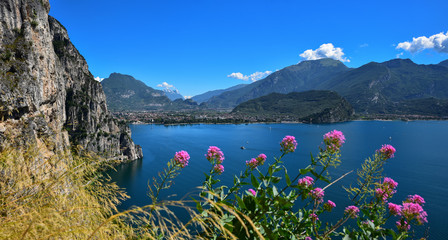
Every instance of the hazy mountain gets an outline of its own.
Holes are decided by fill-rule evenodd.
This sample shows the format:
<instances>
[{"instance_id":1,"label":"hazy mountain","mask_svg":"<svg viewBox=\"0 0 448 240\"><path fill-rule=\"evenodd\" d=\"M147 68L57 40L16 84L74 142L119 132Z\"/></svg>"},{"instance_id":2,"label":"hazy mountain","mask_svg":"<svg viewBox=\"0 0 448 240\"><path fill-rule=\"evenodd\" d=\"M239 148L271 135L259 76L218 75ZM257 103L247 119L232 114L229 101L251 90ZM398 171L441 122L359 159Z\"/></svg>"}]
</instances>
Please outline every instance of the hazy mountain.
<instances>
[{"instance_id":1,"label":"hazy mountain","mask_svg":"<svg viewBox=\"0 0 448 240\"><path fill-rule=\"evenodd\" d=\"M160 109L172 103L162 90L156 90L148 86L144 83L131 76L118 73L112 73L109 77L104 79L101 83L102 86L107 98L107 102L108 106L111 111L138 110L149 110Z\"/></svg>"},{"instance_id":2,"label":"hazy mountain","mask_svg":"<svg viewBox=\"0 0 448 240\"><path fill-rule=\"evenodd\" d=\"M348 100L352 105L357 113L365 114L374 113L391 113L396 111L400 106L403 101L428 98L448 99L448 68L438 65L422 65L416 64L408 59L396 59L381 63L372 62L355 69L339 74L318 86L319 89L329 89L337 92Z\"/></svg>"},{"instance_id":3,"label":"hazy mountain","mask_svg":"<svg viewBox=\"0 0 448 240\"><path fill-rule=\"evenodd\" d=\"M328 91L310 90L312 91L300 92L293 92L288 94L272 93L271 94L244 102L235 107L231 113L275 119L279 118L299 121L316 123L331 122L337 122L349 120L353 116L354 111L351 105L342 97L335 92Z\"/></svg>"},{"instance_id":4,"label":"hazy mountain","mask_svg":"<svg viewBox=\"0 0 448 240\"><path fill-rule=\"evenodd\" d=\"M202 94L197 95L192 98L195 101L199 104L200 104L207 101L211 98L215 96L219 95L225 92L239 89L243 87L247 86L247 84L241 84L225 89L215 90L206 92Z\"/></svg>"},{"instance_id":5,"label":"hazy mountain","mask_svg":"<svg viewBox=\"0 0 448 240\"><path fill-rule=\"evenodd\" d=\"M447 60L440 62L438 65L446 67L448 67L448 60Z\"/></svg>"},{"instance_id":6,"label":"hazy mountain","mask_svg":"<svg viewBox=\"0 0 448 240\"><path fill-rule=\"evenodd\" d=\"M177 99L181 99L183 100L184 98L179 92L177 89L164 89L163 91L166 96L172 101L176 100Z\"/></svg>"},{"instance_id":7,"label":"hazy mountain","mask_svg":"<svg viewBox=\"0 0 448 240\"><path fill-rule=\"evenodd\" d=\"M275 72L263 79L236 90L225 92L217 96L212 97L209 101L206 102L208 107L213 108L232 108L240 103L275 92L280 93L285 93L305 91L314 89L323 82L337 74L348 71L350 69L339 61L331 59L319 59L321 60L305 61L301 62L295 65L290 66Z\"/></svg>"}]
</instances>

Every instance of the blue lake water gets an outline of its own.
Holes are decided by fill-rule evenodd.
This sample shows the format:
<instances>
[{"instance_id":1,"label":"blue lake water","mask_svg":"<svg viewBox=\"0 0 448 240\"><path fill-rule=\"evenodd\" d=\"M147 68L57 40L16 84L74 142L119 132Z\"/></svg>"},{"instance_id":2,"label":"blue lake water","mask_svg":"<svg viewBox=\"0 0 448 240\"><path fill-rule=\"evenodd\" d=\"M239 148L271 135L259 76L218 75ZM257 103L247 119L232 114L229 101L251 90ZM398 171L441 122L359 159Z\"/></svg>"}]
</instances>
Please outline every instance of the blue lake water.
<instances>
[{"instance_id":1,"label":"blue lake water","mask_svg":"<svg viewBox=\"0 0 448 240\"><path fill-rule=\"evenodd\" d=\"M293 177L297 169L306 167L310 161L310 153L317 154L323 134L334 129L342 131L347 139L342 149L342 164L336 169L331 169L332 176L337 177L351 170L355 170L360 167L366 157L370 156L383 144L392 144L398 151L385 167L384 175L392 178L399 183L397 192L390 202L401 203L409 194L419 194L427 200L424 208L428 213L429 224L416 229L420 232L425 231L429 225L430 239L447 239L448 223L448 173L448 121L414 121L410 122L390 121L354 121L345 123L316 125L294 124L207 125L164 126L160 125L131 125L132 139L143 147L144 159L119 166L116 172L111 173L112 179L132 197L123 203L119 208L126 209L134 205L141 206L151 203L147 195L147 183L160 171L165 167L168 160L173 157L176 151L185 150L192 156L189 164L175 180L175 184L169 190L162 193L162 198L178 199L194 191L196 187L202 185L205 178L203 173L208 172L211 167L204 156L209 146L218 146L225 154L225 171L220 178L223 184L231 185L235 174L239 174L245 167L245 161L264 152L268 157L267 162L272 162L274 156L280 156L279 143L285 135L294 135L298 141L298 147L295 153L287 155L284 159L289 174ZM324 197L338 204L332 216L342 216L344 207L350 204L346 192L341 188L355 182L356 174L351 174L327 190ZM321 216L326 220L336 221L329 216ZM242 151L241 146L247 148Z\"/></svg>"}]
</instances>

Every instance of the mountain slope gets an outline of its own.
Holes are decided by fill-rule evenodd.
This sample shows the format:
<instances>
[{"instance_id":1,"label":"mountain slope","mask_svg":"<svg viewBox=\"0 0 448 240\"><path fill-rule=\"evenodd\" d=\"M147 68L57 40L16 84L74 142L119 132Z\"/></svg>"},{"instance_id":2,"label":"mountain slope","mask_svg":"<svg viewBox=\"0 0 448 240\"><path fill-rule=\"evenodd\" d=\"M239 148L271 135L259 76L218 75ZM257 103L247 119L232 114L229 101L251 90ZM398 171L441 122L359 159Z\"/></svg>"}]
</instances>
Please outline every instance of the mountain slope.
<instances>
[{"instance_id":1,"label":"mountain slope","mask_svg":"<svg viewBox=\"0 0 448 240\"><path fill-rule=\"evenodd\" d=\"M400 102L415 99L431 98L448 99L448 68L436 65L419 65L414 63L408 59L396 59L381 63L372 62L360 67L338 75L319 85L317 89L326 89L335 91L347 99L353 106L356 112L361 114L380 113L388 113L395 112Z\"/></svg>"},{"instance_id":2,"label":"mountain slope","mask_svg":"<svg viewBox=\"0 0 448 240\"><path fill-rule=\"evenodd\" d=\"M337 122L349 120L353 116L354 112L350 104L343 98L335 92L330 91L326 91L310 90L312 91L300 92L294 92L287 94L274 93L244 102L235 107L232 113L253 116L286 119L298 121L315 123L332 122Z\"/></svg>"},{"instance_id":3,"label":"mountain slope","mask_svg":"<svg viewBox=\"0 0 448 240\"><path fill-rule=\"evenodd\" d=\"M448 67L448 60L443 60L445 61L440 62L438 65L446 67Z\"/></svg>"},{"instance_id":4,"label":"mountain slope","mask_svg":"<svg viewBox=\"0 0 448 240\"><path fill-rule=\"evenodd\" d=\"M117 73L112 73L109 77L104 79L101 84L107 97L107 102L110 110L114 111L137 110L150 110L159 109L170 104L170 100L163 91L153 89L141 81L137 80L133 76Z\"/></svg>"},{"instance_id":5,"label":"mountain slope","mask_svg":"<svg viewBox=\"0 0 448 240\"><path fill-rule=\"evenodd\" d=\"M192 99L198 103L199 104L200 104L207 101L211 98L215 96L217 96L225 92L226 92L239 89L243 87L247 86L247 84L240 84L226 89L222 89L205 92L205 93L194 96Z\"/></svg>"},{"instance_id":6,"label":"mountain slope","mask_svg":"<svg viewBox=\"0 0 448 240\"><path fill-rule=\"evenodd\" d=\"M297 92L315 89L321 82L326 80L339 73L350 70L344 64L339 61L331 59L319 59L321 60L304 61L277 71L265 78L242 88L236 90L225 92L217 96L211 98L207 103L208 107L213 108L232 108L240 103L275 92L280 93L287 93L297 91Z\"/></svg>"}]
</instances>

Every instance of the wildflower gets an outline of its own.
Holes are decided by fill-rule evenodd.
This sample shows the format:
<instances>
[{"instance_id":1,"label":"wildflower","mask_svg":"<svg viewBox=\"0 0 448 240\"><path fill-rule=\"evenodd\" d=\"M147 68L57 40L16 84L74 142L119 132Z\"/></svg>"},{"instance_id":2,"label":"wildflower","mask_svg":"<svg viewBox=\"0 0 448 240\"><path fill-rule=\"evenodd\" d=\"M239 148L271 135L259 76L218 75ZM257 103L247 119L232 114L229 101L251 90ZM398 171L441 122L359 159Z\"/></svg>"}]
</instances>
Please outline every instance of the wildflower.
<instances>
[{"instance_id":1,"label":"wildflower","mask_svg":"<svg viewBox=\"0 0 448 240\"><path fill-rule=\"evenodd\" d=\"M353 206L350 206L346 207L344 212L352 218L356 218L358 217L359 209L358 207L351 205Z\"/></svg>"},{"instance_id":2,"label":"wildflower","mask_svg":"<svg viewBox=\"0 0 448 240\"><path fill-rule=\"evenodd\" d=\"M395 215L393 216L400 215L401 215L401 212L402 206L397 204L392 203L388 203L388 207L390 214Z\"/></svg>"},{"instance_id":3,"label":"wildflower","mask_svg":"<svg viewBox=\"0 0 448 240\"><path fill-rule=\"evenodd\" d=\"M397 187L398 183L393 180L393 179L386 177L385 177L382 184L381 184L380 188L375 189L375 194L377 198L383 201L387 201L387 199L392 197L396 192L395 188Z\"/></svg>"},{"instance_id":4,"label":"wildflower","mask_svg":"<svg viewBox=\"0 0 448 240\"><path fill-rule=\"evenodd\" d=\"M320 188L316 188L310 191L310 193L311 197L315 200L319 202L322 202L323 200L324 195L324 191Z\"/></svg>"},{"instance_id":5,"label":"wildflower","mask_svg":"<svg viewBox=\"0 0 448 240\"><path fill-rule=\"evenodd\" d=\"M337 130L332 130L334 131L329 132L324 135L324 142L327 146L327 150L330 150L331 152L335 152L339 150L343 143L345 143L345 137L342 132Z\"/></svg>"},{"instance_id":6,"label":"wildflower","mask_svg":"<svg viewBox=\"0 0 448 240\"><path fill-rule=\"evenodd\" d=\"M381 149L377 150L383 157L383 158L388 159L393 158L396 151L396 149L392 146L388 144L384 145L382 145Z\"/></svg>"},{"instance_id":7,"label":"wildflower","mask_svg":"<svg viewBox=\"0 0 448 240\"><path fill-rule=\"evenodd\" d=\"M319 220L318 216L314 213L312 213L309 215L313 221Z\"/></svg>"},{"instance_id":8,"label":"wildflower","mask_svg":"<svg viewBox=\"0 0 448 240\"><path fill-rule=\"evenodd\" d=\"M386 185L388 188L393 190L394 189L397 187L398 183L393 180L393 179L386 177L385 177L383 181L383 185Z\"/></svg>"},{"instance_id":9,"label":"wildflower","mask_svg":"<svg viewBox=\"0 0 448 240\"><path fill-rule=\"evenodd\" d=\"M248 189L249 192L254 196L256 196L256 191L253 189Z\"/></svg>"},{"instance_id":10,"label":"wildflower","mask_svg":"<svg viewBox=\"0 0 448 240\"><path fill-rule=\"evenodd\" d=\"M404 202L402 206L402 208L401 212L403 217L410 221L411 220L414 218L417 218L423 212L424 212L422 207L419 204L415 203ZM425 213L425 218L426 216L426 211Z\"/></svg>"},{"instance_id":11,"label":"wildflower","mask_svg":"<svg viewBox=\"0 0 448 240\"><path fill-rule=\"evenodd\" d=\"M397 220L396 225L398 229L398 230L403 231L408 231L410 228L410 226L407 221L403 220L399 221L398 222Z\"/></svg>"},{"instance_id":12,"label":"wildflower","mask_svg":"<svg viewBox=\"0 0 448 240\"><path fill-rule=\"evenodd\" d=\"M323 208L328 211L330 212L335 206L336 208L336 205L333 201L329 200L325 203L324 204Z\"/></svg>"},{"instance_id":13,"label":"wildflower","mask_svg":"<svg viewBox=\"0 0 448 240\"><path fill-rule=\"evenodd\" d=\"M215 173L220 174L222 174L224 171L224 166L220 164L218 164L214 165L214 169L213 167Z\"/></svg>"},{"instance_id":14,"label":"wildflower","mask_svg":"<svg viewBox=\"0 0 448 240\"><path fill-rule=\"evenodd\" d=\"M418 214L420 215L417 215L417 221L420 225L428 222L427 217L428 216L426 211L422 211Z\"/></svg>"},{"instance_id":15,"label":"wildflower","mask_svg":"<svg viewBox=\"0 0 448 240\"><path fill-rule=\"evenodd\" d=\"M205 155L208 161L212 163L214 163L215 160L217 164L221 164L224 160L224 155L223 153L218 147L214 146L210 146L206 155Z\"/></svg>"},{"instance_id":16,"label":"wildflower","mask_svg":"<svg viewBox=\"0 0 448 240\"><path fill-rule=\"evenodd\" d=\"M181 168L183 168L188 165L188 162L190 158L189 154L185 151L181 150L183 151L176 152L174 158L175 163L181 166Z\"/></svg>"},{"instance_id":17,"label":"wildflower","mask_svg":"<svg viewBox=\"0 0 448 240\"><path fill-rule=\"evenodd\" d=\"M419 204L419 205L423 206L425 202L424 198L419 195L415 194L416 195L409 195L407 201L405 202L410 202Z\"/></svg>"},{"instance_id":18,"label":"wildflower","mask_svg":"<svg viewBox=\"0 0 448 240\"><path fill-rule=\"evenodd\" d=\"M298 180L298 185L302 187L308 187L312 185L313 185L314 181L315 180L311 177L307 176Z\"/></svg>"},{"instance_id":19,"label":"wildflower","mask_svg":"<svg viewBox=\"0 0 448 240\"><path fill-rule=\"evenodd\" d=\"M281 146L281 150L284 154L288 153L293 152L296 150L297 145L297 141L296 141L294 136L285 136L280 144Z\"/></svg>"},{"instance_id":20,"label":"wildflower","mask_svg":"<svg viewBox=\"0 0 448 240\"><path fill-rule=\"evenodd\" d=\"M246 161L246 165L250 167L252 170L261 165L263 165L266 159L267 158L265 154L258 154L260 155L256 158L252 158L250 161Z\"/></svg>"},{"instance_id":21,"label":"wildflower","mask_svg":"<svg viewBox=\"0 0 448 240\"><path fill-rule=\"evenodd\" d=\"M305 239L303 240L314 240L310 237L305 237Z\"/></svg>"}]
</instances>

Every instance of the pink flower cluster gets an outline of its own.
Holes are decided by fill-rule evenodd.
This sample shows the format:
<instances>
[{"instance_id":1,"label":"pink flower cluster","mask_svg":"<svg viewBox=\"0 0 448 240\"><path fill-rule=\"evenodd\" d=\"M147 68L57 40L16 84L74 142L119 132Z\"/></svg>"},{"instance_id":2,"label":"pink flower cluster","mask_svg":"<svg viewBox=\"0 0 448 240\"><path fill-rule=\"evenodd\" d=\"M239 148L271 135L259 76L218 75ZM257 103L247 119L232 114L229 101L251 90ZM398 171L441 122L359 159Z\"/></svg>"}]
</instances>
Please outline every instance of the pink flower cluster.
<instances>
[{"instance_id":1,"label":"pink flower cluster","mask_svg":"<svg viewBox=\"0 0 448 240\"><path fill-rule=\"evenodd\" d=\"M190 158L189 154L186 151L182 150L183 151L176 152L174 158L175 163L181 166L181 168L183 168L188 165L188 162Z\"/></svg>"},{"instance_id":2,"label":"pink flower cluster","mask_svg":"<svg viewBox=\"0 0 448 240\"><path fill-rule=\"evenodd\" d=\"M323 136L324 138L324 143L326 144L327 148L330 152L335 152L339 150L343 143L345 143L345 137L342 132L337 130L333 130L333 131L327 133Z\"/></svg>"},{"instance_id":3,"label":"pink flower cluster","mask_svg":"<svg viewBox=\"0 0 448 240\"><path fill-rule=\"evenodd\" d=\"M399 205L391 203L388 204L389 211L391 215L397 215L402 217L400 221L397 221L397 228L402 231L406 231L410 229L410 222L414 219L420 225L428 222L427 217L427 213L422 206L425 202L425 201L421 196L417 195L410 195L406 201L404 201L402 205Z\"/></svg>"},{"instance_id":4,"label":"pink flower cluster","mask_svg":"<svg viewBox=\"0 0 448 240\"><path fill-rule=\"evenodd\" d=\"M314 181L315 180L311 177L307 176L298 180L298 186L306 188L307 187L309 187L313 185Z\"/></svg>"},{"instance_id":5,"label":"pink flower cluster","mask_svg":"<svg viewBox=\"0 0 448 240\"><path fill-rule=\"evenodd\" d=\"M281 147L281 151L286 154L287 153L294 152L296 149L297 145L297 141L296 141L294 136L285 136L280 144Z\"/></svg>"},{"instance_id":6,"label":"pink flower cluster","mask_svg":"<svg viewBox=\"0 0 448 240\"><path fill-rule=\"evenodd\" d=\"M382 145L382 147L378 150L376 151L379 152L381 154L384 159L389 159L394 157L394 153L396 152L396 149L392 146L388 144L384 145Z\"/></svg>"},{"instance_id":7,"label":"pink flower cluster","mask_svg":"<svg viewBox=\"0 0 448 240\"><path fill-rule=\"evenodd\" d=\"M331 212L333 208L337 206L336 205L333 201L329 200L325 203L324 203L323 207L325 210L330 212L330 210Z\"/></svg>"},{"instance_id":8,"label":"pink flower cluster","mask_svg":"<svg viewBox=\"0 0 448 240\"><path fill-rule=\"evenodd\" d=\"M221 163L225 160L223 152L218 147L214 146L210 146L208 150L206 155L205 155L207 160L214 165L213 168L215 173L220 174L222 174L224 171L224 167Z\"/></svg>"},{"instance_id":9,"label":"pink flower cluster","mask_svg":"<svg viewBox=\"0 0 448 240\"><path fill-rule=\"evenodd\" d=\"M224 166L220 164L218 164L214 165L214 169L213 167L215 173L220 174L222 174L224 171Z\"/></svg>"},{"instance_id":10,"label":"pink flower cluster","mask_svg":"<svg viewBox=\"0 0 448 240\"><path fill-rule=\"evenodd\" d=\"M410 202L419 204L423 206L425 203L425 202L424 198L416 194L414 195L409 195L407 201Z\"/></svg>"},{"instance_id":11,"label":"pink flower cluster","mask_svg":"<svg viewBox=\"0 0 448 240\"><path fill-rule=\"evenodd\" d=\"M392 203L388 203L388 207L390 214L395 216L397 215L401 215L402 206L397 204Z\"/></svg>"},{"instance_id":12,"label":"pink flower cluster","mask_svg":"<svg viewBox=\"0 0 448 240\"><path fill-rule=\"evenodd\" d=\"M254 189L248 189L249 192L254 196L256 196L257 193L256 192Z\"/></svg>"},{"instance_id":13,"label":"pink flower cluster","mask_svg":"<svg viewBox=\"0 0 448 240\"><path fill-rule=\"evenodd\" d=\"M397 187L398 183L396 182L392 179L387 177L385 177L382 184L379 188L375 189L375 194L377 198L383 201L387 201L387 199L391 198L396 192L395 188Z\"/></svg>"},{"instance_id":14,"label":"pink flower cluster","mask_svg":"<svg viewBox=\"0 0 448 240\"><path fill-rule=\"evenodd\" d=\"M344 212L352 218L356 218L358 217L359 209L358 207L351 205L353 206L350 206L346 207Z\"/></svg>"},{"instance_id":15,"label":"pink flower cluster","mask_svg":"<svg viewBox=\"0 0 448 240\"><path fill-rule=\"evenodd\" d=\"M316 188L310 191L310 193L311 197L315 200L319 202L323 202L324 192L321 188Z\"/></svg>"},{"instance_id":16,"label":"pink flower cluster","mask_svg":"<svg viewBox=\"0 0 448 240\"><path fill-rule=\"evenodd\" d=\"M216 163L215 162L218 164L222 163L224 160L224 155L222 151L218 147L214 146L210 146L206 155L205 155L208 161L212 163Z\"/></svg>"},{"instance_id":17,"label":"pink flower cluster","mask_svg":"<svg viewBox=\"0 0 448 240\"><path fill-rule=\"evenodd\" d=\"M258 167L259 166L263 165L264 163L267 158L265 154L259 154L258 157L254 158L253 157L250 161L246 161L246 165L249 166L252 170Z\"/></svg>"}]
</instances>

